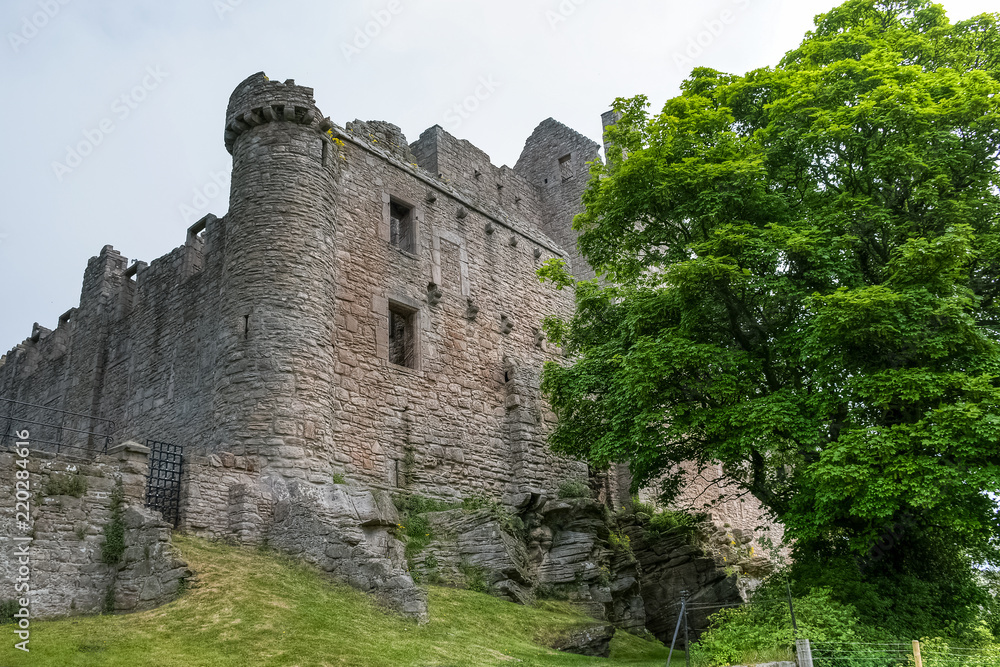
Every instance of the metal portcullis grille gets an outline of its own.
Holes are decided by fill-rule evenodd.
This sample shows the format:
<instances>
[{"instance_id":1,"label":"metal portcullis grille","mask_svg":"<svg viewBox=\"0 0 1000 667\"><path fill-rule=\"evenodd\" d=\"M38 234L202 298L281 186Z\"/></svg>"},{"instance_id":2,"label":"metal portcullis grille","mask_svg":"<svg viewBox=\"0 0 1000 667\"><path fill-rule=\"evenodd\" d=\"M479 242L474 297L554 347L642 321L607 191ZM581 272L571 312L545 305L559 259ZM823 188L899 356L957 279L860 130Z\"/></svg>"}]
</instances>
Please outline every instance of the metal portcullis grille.
<instances>
[{"instance_id":1,"label":"metal portcullis grille","mask_svg":"<svg viewBox=\"0 0 1000 667\"><path fill-rule=\"evenodd\" d=\"M147 440L146 444L150 451L150 466L147 480L145 506L161 512L164 520L177 527L179 519L180 496L183 459L183 446L151 440Z\"/></svg>"}]
</instances>

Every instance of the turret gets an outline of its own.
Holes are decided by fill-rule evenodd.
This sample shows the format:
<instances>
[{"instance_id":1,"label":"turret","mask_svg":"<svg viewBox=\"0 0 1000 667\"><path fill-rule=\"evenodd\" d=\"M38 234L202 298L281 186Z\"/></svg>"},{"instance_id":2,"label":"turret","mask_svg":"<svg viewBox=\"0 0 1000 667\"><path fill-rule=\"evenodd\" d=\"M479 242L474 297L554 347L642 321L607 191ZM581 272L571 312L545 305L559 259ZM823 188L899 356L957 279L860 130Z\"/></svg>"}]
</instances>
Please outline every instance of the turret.
<instances>
[{"instance_id":1,"label":"turret","mask_svg":"<svg viewBox=\"0 0 1000 667\"><path fill-rule=\"evenodd\" d=\"M329 159L334 145L324 131L331 126L315 106L312 88L271 81L261 72L243 81L231 95L226 118L225 143L233 158L230 205L226 218L219 339L220 356L215 371L216 448L242 453L257 453L287 476L305 477L303 453L310 451L312 466L332 456L335 286L335 224L334 197L336 160Z\"/></svg>"}]
</instances>

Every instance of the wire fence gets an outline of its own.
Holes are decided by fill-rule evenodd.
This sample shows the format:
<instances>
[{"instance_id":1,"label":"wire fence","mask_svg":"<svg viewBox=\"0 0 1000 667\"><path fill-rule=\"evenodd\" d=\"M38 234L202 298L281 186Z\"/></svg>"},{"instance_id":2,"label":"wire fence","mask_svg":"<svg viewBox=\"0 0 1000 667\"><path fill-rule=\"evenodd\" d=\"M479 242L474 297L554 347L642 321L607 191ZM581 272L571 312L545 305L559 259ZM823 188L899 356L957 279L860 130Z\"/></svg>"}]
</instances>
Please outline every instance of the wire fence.
<instances>
[{"instance_id":1,"label":"wire fence","mask_svg":"<svg viewBox=\"0 0 1000 667\"><path fill-rule=\"evenodd\" d=\"M789 660L794 654L798 667L1000 667L1000 645L984 648L952 646L942 639L933 639L921 642L844 642L808 640L808 632L800 632L795 623L796 605L789 598L776 598L733 603L701 602L689 599L683 591L681 600L674 604L676 623L671 649L682 646L688 649L688 641L696 642L699 635L712 627L711 615L723 609L741 608L751 610L779 606L787 611L792 636L799 637L794 646L787 646ZM689 665L690 656L685 654L685 660ZM691 623L696 618L702 623Z\"/></svg>"},{"instance_id":2,"label":"wire fence","mask_svg":"<svg viewBox=\"0 0 1000 667\"><path fill-rule=\"evenodd\" d=\"M915 664L913 660L913 647L911 642L900 643L822 642L810 641L813 663L814 667L897 667Z\"/></svg>"}]
</instances>

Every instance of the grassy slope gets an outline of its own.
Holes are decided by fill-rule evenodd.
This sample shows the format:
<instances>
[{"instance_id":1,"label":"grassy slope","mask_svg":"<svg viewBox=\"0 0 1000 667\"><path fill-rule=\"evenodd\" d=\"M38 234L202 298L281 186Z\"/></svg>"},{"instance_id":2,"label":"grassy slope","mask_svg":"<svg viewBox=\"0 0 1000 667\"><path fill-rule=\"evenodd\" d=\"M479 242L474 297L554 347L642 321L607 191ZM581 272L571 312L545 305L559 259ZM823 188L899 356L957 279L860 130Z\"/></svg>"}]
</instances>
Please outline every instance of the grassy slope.
<instances>
[{"instance_id":1,"label":"grassy slope","mask_svg":"<svg viewBox=\"0 0 1000 667\"><path fill-rule=\"evenodd\" d=\"M62 667L72 665L184 667L206 665L232 667L294 665L305 667L333 665L381 666L574 665L664 665L667 649L619 631L612 643L612 659L597 659L556 652L535 642L586 620L564 605L549 603L530 609L470 591L436 587L429 588L431 621L423 627L381 611L365 595L322 578L316 570L276 555L235 548L179 535L174 541L198 576L198 583L172 603L151 611L130 615L86 617L33 623L29 655L14 649L11 626L0 626L0 665L14 667L25 665Z\"/></svg>"}]
</instances>

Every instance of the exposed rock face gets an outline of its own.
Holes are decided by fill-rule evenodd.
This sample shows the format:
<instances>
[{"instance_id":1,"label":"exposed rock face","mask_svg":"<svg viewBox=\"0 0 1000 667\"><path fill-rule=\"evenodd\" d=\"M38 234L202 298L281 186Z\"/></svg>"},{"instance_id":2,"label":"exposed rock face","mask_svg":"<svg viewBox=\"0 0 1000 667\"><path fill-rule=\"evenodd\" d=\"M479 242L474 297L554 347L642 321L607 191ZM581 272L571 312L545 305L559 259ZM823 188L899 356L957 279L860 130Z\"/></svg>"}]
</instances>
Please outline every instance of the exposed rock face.
<instances>
[{"instance_id":1,"label":"exposed rock face","mask_svg":"<svg viewBox=\"0 0 1000 667\"><path fill-rule=\"evenodd\" d=\"M505 531L498 520L485 510L470 512L457 509L426 514L431 529L436 539L412 559L413 566L427 581L466 585L472 577L480 576L492 592L499 597L524 604L533 601L532 591L538 578L530 568L524 543L517 537Z\"/></svg>"},{"instance_id":2,"label":"exposed rock face","mask_svg":"<svg viewBox=\"0 0 1000 667\"><path fill-rule=\"evenodd\" d=\"M523 498L507 498L522 506L523 531L513 529L510 515L504 519L487 510L468 511L459 509L424 514L433 538L427 547L411 558L411 566L421 580L467 586L475 581L496 596L525 604L540 596L567 600L593 617L635 634L648 630L663 641L670 642L676 623L681 590L700 608L689 612L689 637L697 639L710 614L728 604L744 602L745 582L767 574L771 563L761 556L747 557L749 536L705 523L693 529L676 529L660 534L630 514L616 518L599 502L589 498L549 499L537 494Z\"/></svg>"},{"instance_id":3,"label":"exposed rock face","mask_svg":"<svg viewBox=\"0 0 1000 667\"><path fill-rule=\"evenodd\" d=\"M670 642L677 623L681 591L688 591L690 601L699 607L688 612L689 636L693 641L708 624L707 617L725 605L744 601L735 571L736 562L730 562L732 575L725 568L727 562L718 563L710 551L699 543L706 535L680 529L661 534L649 530L641 525L634 524L625 528L640 566L640 589L645 608L647 629L663 642Z\"/></svg>"},{"instance_id":4,"label":"exposed rock face","mask_svg":"<svg viewBox=\"0 0 1000 667\"><path fill-rule=\"evenodd\" d=\"M539 596L569 600L595 618L609 621L628 631L643 632L645 619L643 600L639 593L639 574L635 559L625 551L617 552L608 545L609 530L604 507L592 499L536 499L521 515L525 528L523 532L514 530L487 510L465 511L460 509L424 514L435 539L411 559L412 568L425 580L463 585L478 577L494 595L521 603L528 603Z\"/></svg>"},{"instance_id":5,"label":"exposed rock face","mask_svg":"<svg viewBox=\"0 0 1000 667\"><path fill-rule=\"evenodd\" d=\"M614 551L609 544L611 528L608 524L609 514L604 506L590 498L547 500L527 515L529 560L537 572L540 585L547 594L572 600L596 618L611 621L627 631L642 632L646 621L644 607L639 591L639 573L636 560L627 549Z\"/></svg>"},{"instance_id":6,"label":"exposed rock face","mask_svg":"<svg viewBox=\"0 0 1000 667\"><path fill-rule=\"evenodd\" d=\"M402 544L393 537L389 529L398 523L398 515L386 491L349 488L345 485L335 485L324 491L306 484L293 482L285 486L275 482L275 500L274 521L268 534L268 543L294 556L300 557L356 588L373 593L388 607L423 622L427 620L426 592L414 586L411 576L406 572Z\"/></svg>"},{"instance_id":7,"label":"exposed rock face","mask_svg":"<svg viewBox=\"0 0 1000 667\"><path fill-rule=\"evenodd\" d=\"M611 624L597 625L574 629L550 644L551 648L576 654L608 658L610 653L610 642L616 630L615 626Z\"/></svg>"}]
</instances>

